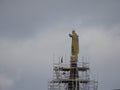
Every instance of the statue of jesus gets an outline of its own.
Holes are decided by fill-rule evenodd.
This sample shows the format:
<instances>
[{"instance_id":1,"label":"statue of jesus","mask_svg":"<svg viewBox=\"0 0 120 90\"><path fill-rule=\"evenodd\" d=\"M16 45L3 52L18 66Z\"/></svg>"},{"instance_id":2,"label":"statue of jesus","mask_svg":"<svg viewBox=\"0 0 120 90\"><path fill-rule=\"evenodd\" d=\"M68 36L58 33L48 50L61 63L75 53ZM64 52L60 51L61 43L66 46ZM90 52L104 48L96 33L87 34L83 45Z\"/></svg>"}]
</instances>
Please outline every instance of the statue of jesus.
<instances>
[{"instance_id":1,"label":"statue of jesus","mask_svg":"<svg viewBox=\"0 0 120 90\"><path fill-rule=\"evenodd\" d=\"M73 33L68 35L72 38L71 53L72 55L71 54L71 59L77 60L79 51L79 40L78 36L74 30L71 32Z\"/></svg>"}]
</instances>

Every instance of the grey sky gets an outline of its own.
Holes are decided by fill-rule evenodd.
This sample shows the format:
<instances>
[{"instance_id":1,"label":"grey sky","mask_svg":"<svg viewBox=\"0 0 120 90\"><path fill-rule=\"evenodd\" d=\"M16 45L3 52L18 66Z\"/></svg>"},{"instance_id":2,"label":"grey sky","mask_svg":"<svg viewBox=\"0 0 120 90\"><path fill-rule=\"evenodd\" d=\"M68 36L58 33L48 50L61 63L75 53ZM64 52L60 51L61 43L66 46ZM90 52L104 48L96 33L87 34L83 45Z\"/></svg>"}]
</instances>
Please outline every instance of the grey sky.
<instances>
[{"instance_id":1,"label":"grey sky","mask_svg":"<svg viewBox=\"0 0 120 90\"><path fill-rule=\"evenodd\" d=\"M1 78L0 85L0 90L34 90L32 89L40 90L47 90L47 82L52 76L52 70L53 54L55 54L56 58L60 56L65 56L69 62L70 49L71 39L67 36L74 28L79 35L80 39L80 56L86 56L90 57L91 71L98 77L99 81L99 90L111 90L115 88L120 88L119 83L120 85L120 80L119 78L120 74L119 70L120 56L119 57L120 49L120 10L119 12L120 5L120 1L116 0L112 1L113 0L97 1L93 0L89 1L75 0L18 0L0 0L0 80Z\"/></svg>"}]
</instances>

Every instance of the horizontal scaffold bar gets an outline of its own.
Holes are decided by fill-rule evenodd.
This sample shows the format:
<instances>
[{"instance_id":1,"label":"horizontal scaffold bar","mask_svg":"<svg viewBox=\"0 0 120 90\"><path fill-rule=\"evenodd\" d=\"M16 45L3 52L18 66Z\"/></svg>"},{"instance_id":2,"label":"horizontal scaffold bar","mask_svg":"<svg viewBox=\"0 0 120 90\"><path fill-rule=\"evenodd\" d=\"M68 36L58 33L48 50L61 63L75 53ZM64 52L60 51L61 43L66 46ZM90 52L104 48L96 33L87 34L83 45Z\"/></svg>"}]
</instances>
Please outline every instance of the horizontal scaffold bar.
<instances>
[{"instance_id":1,"label":"horizontal scaffold bar","mask_svg":"<svg viewBox=\"0 0 120 90\"><path fill-rule=\"evenodd\" d=\"M54 71L70 71L72 69L77 69L79 71L84 71L89 70L89 67L54 67Z\"/></svg>"},{"instance_id":2,"label":"horizontal scaffold bar","mask_svg":"<svg viewBox=\"0 0 120 90\"><path fill-rule=\"evenodd\" d=\"M88 80L75 79L55 79L57 80L52 80L51 83L64 83L75 82L84 83L88 83L90 81Z\"/></svg>"}]
</instances>

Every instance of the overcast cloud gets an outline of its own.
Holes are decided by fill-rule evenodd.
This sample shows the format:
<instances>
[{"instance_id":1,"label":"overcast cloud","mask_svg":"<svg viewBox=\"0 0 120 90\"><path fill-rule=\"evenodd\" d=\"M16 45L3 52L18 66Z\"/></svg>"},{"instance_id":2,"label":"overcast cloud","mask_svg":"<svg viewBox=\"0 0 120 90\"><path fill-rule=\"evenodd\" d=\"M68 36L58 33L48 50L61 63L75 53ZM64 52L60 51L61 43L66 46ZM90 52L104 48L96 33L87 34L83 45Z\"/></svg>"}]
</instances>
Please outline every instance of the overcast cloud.
<instances>
[{"instance_id":1,"label":"overcast cloud","mask_svg":"<svg viewBox=\"0 0 120 90\"><path fill-rule=\"evenodd\" d=\"M0 90L48 90L48 82L52 77L52 69L53 57L55 54L55 59L59 59L57 58L61 56L67 57L66 58L69 63L70 52L70 48L71 40L68 35L74 28L79 35L80 41L80 52L79 57L86 56L90 58L89 60L92 74L96 76L99 82L99 90L111 90L116 88L120 88L120 70L119 72L120 64L119 66L120 60L120 29L120 0L114 0L97 1L93 0L89 1L73 0L0 0Z\"/></svg>"}]
</instances>

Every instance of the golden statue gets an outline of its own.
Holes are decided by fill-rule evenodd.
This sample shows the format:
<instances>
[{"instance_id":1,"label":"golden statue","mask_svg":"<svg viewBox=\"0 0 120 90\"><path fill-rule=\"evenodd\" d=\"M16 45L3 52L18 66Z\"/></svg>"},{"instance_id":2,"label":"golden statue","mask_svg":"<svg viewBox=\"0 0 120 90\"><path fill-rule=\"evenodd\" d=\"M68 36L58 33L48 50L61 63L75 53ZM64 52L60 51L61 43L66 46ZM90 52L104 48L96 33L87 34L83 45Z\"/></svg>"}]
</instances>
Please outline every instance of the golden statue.
<instances>
[{"instance_id":1,"label":"golden statue","mask_svg":"<svg viewBox=\"0 0 120 90\"><path fill-rule=\"evenodd\" d=\"M71 54L71 60L73 61L77 61L79 50L79 40L78 36L74 30L71 32L73 33L68 35L72 38L71 52L72 56Z\"/></svg>"}]
</instances>

